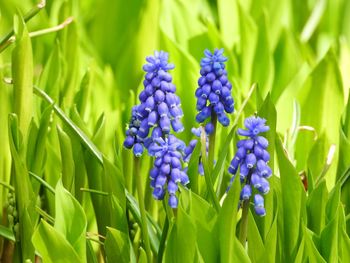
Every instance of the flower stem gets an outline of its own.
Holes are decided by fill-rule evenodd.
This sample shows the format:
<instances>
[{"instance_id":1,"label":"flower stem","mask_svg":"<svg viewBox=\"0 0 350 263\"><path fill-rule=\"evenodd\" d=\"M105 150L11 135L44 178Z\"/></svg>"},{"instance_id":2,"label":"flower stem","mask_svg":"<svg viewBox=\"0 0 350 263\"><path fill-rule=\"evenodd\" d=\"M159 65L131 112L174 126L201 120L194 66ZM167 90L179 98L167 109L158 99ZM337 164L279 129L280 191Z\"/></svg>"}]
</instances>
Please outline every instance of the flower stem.
<instances>
[{"instance_id":1,"label":"flower stem","mask_svg":"<svg viewBox=\"0 0 350 263\"><path fill-rule=\"evenodd\" d=\"M214 164L215 145L216 141L216 137L217 121L217 117L215 113L212 113L211 120L212 124L214 125L214 129L212 133L209 137L209 154L208 158L210 173L211 174L213 170Z\"/></svg>"},{"instance_id":2,"label":"flower stem","mask_svg":"<svg viewBox=\"0 0 350 263\"><path fill-rule=\"evenodd\" d=\"M148 261L148 262L152 262L152 256L149 239L147 225L147 220L145 206L144 204L143 191L141 180L140 167L140 160L138 157L134 157L135 173L135 177L137 190L138 194L139 204L141 216L141 223L142 237L147 257Z\"/></svg>"},{"instance_id":3,"label":"flower stem","mask_svg":"<svg viewBox=\"0 0 350 263\"><path fill-rule=\"evenodd\" d=\"M248 216L250 201L250 199L243 201L242 214L241 222L240 226L239 239L243 246L244 248L245 246L247 234L248 222Z\"/></svg>"},{"instance_id":4,"label":"flower stem","mask_svg":"<svg viewBox=\"0 0 350 263\"><path fill-rule=\"evenodd\" d=\"M217 212L220 210L220 205L214 190L214 186L211 174L212 174L214 161L215 140L216 130L217 118L215 114L213 114L212 117L212 122L214 126L214 130L213 132L209 137L209 146L208 161L206 162L207 158L206 157L206 136L204 128L203 127L201 139L202 147L202 155L204 170L204 175L208 191L213 201L214 206Z\"/></svg>"},{"instance_id":5,"label":"flower stem","mask_svg":"<svg viewBox=\"0 0 350 263\"><path fill-rule=\"evenodd\" d=\"M245 246L247 237L248 221L248 217L250 202L250 197L248 200L244 200L243 203L242 211L242 215L240 227L239 239L243 246L244 248ZM250 170L247 176L246 184L250 184L251 180L252 170Z\"/></svg>"},{"instance_id":6,"label":"flower stem","mask_svg":"<svg viewBox=\"0 0 350 263\"><path fill-rule=\"evenodd\" d=\"M163 205L165 212L166 210L166 215L164 225L163 227L162 234L158 251L157 262L160 263L162 262L163 255L168 234L170 222L173 220L174 216L171 212L172 212L172 210L168 208L166 203L163 199Z\"/></svg>"}]
</instances>

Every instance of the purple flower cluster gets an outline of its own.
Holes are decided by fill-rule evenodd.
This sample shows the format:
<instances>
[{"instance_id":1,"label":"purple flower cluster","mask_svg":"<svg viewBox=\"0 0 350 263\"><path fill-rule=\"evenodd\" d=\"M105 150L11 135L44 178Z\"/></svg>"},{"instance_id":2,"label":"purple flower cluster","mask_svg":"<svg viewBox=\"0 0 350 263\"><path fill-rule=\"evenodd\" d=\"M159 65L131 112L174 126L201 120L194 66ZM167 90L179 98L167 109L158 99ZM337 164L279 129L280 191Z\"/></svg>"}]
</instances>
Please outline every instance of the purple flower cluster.
<instances>
[{"instance_id":1,"label":"purple flower cluster","mask_svg":"<svg viewBox=\"0 0 350 263\"><path fill-rule=\"evenodd\" d=\"M269 127L265 125L266 121L265 119L253 116L246 119L244 123L247 129L238 129L238 135L249 137L245 139L238 141L237 146L237 152L232 160L228 170L230 174L235 175L239 169L241 183L244 184L240 197L241 201L245 200L249 200L252 194L252 186L256 189L256 193L254 196L254 204L256 215L265 216L264 199L260 194L267 194L270 189L269 183L267 180L272 174L271 168L268 165L268 161L270 160L270 156L266 149L268 147L268 143L267 139L259 135L260 133L268 131ZM234 176L230 179L232 184Z\"/></svg>"},{"instance_id":2,"label":"purple flower cluster","mask_svg":"<svg viewBox=\"0 0 350 263\"><path fill-rule=\"evenodd\" d=\"M134 156L141 157L145 147L150 155L156 157L153 168L150 173L151 179L151 186L154 188L153 195L155 199L160 200L164 198L167 191L169 194L169 205L175 209L178 204L178 200L176 196L178 189L178 182L185 186L189 181L187 174L182 168L184 143L171 134L171 128L176 132L181 132L184 128L181 122L183 114L179 97L175 94L176 88L172 81L172 76L167 72L175 67L173 64L168 63L168 53L161 51L155 51L154 56L148 56L145 61L149 62L142 67L146 73L143 83L144 89L139 95L140 104L132 108L132 115L126 135L124 146L129 149L133 148Z\"/></svg>"},{"instance_id":3,"label":"purple flower cluster","mask_svg":"<svg viewBox=\"0 0 350 263\"><path fill-rule=\"evenodd\" d=\"M234 101L231 95L232 84L228 80L224 62L226 62L227 58L223 56L223 49L215 49L214 54L207 50L204 51L205 57L200 61L201 68L200 72L201 76L198 81L199 86L196 91L197 103L196 107L199 112L196 117L197 123L202 123L214 114L217 115L218 121L224 126L229 126L230 121L226 114L234 112Z\"/></svg>"},{"instance_id":4,"label":"purple flower cluster","mask_svg":"<svg viewBox=\"0 0 350 263\"><path fill-rule=\"evenodd\" d=\"M151 144L148 149L150 154L156 158L152 169L150 173L151 185L154 189L153 193L153 197L158 200L162 200L164 198L166 191L169 193L169 200L168 202L170 207L175 208L178 206L178 200L176 196L176 192L178 191L178 183L179 183L185 186L189 183L189 179L186 173L182 168L182 153L185 147L184 143L171 134L165 138L155 138Z\"/></svg>"},{"instance_id":5,"label":"purple flower cluster","mask_svg":"<svg viewBox=\"0 0 350 263\"><path fill-rule=\"evenodd\" d=\"M145 61L149 62L142 67L146 73L144 83L144 89L139 95L140 104L132 108L132 117L129 124L129 127L126 133L127 136L124 142L124 146L129 149L133 148L134 155L138 157L142 155L144 148L149 146L152 141L149 137L150 132L152 128L159 127L156 132L152 133L152 137L163 137L171 132L171 126L175 132L181 132L184 128L181 122L183 111L182 111L179 97L175 94L176 88L172 81L172 76L167 72L175 67L173 64L168 63L168 53L161 51L155 51L154 56L148 56Z\"/></svg>"},{"instance_id":6,"label":"purple flower cluster","mask_svg":"<svg viewBox=\"0 0 350 263\"><path fill-rule=\"evenodd\" d=\"M183 111L182 111L179 97L175 94L176 88L172 81L172 77L168 70L174 69L174 65L168 63L168 53L161 51L155 51L154 56L149 56L145 59L148 63L143 66L144 71L147 72L143 83L144 89L139 96L140 104L137 109L137 115L140 121L140 128L142 131L141 137L143 138L147 137L149 130L153 127L160 127L164 135L165 134L169 134L172 127L175 132L181 132L184 128L181 122L181 119L183 115Z\"/></svg>"},{"instance_id":7,"label":"purple flower cluster","mask_svg":"<svg viewBox=\"0 0 350 263\"><path fill-rule=\"evenodd\" d=\"M132 107L132 115L126 133L126 137L124 141L124 146L128 149L133 149L133 152L136 157L140 157L142 154L144 150L144 144L147 148L150 142L148 139L140 138L142 137L138 136L140 127L140 121L137 117L137 106Z\"/></svg>"}]
</instances>

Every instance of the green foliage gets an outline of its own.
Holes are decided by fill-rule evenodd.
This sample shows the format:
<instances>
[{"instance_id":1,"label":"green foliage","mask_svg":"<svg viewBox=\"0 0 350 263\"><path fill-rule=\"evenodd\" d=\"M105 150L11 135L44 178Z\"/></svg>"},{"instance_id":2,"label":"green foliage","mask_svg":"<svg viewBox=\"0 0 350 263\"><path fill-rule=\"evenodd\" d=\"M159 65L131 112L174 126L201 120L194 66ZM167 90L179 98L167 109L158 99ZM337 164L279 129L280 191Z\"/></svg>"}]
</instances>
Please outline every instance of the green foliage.
<instances>
[{"instance_id":1,"label":"green foliage","mask_svg":"<svg viewBox=\"0 0 350 263\"><path fill-rule=\"evenodd\" d=\"M1 15L0 32L0 216L1 258L10 262L37 261L39 257L45 262L146 262L150 251L146 248L141 229L142 222L146 224L153 258L163 262L350 262L350 79L348 74L350 57L350 3L345 0L296 1L290 0L276 1L210 0L176 1L165 0L97 1L60 0L54 1L22 1L2 0L0 4ZM229 116L232 124L227 128L219 127L216 131L215 164L212 170L205 155L205 143L199 141L188 164L189 186L180 190L178 209L173 210L153 199L148 177L152 159L144 154L141 160L140 178L134 178L133 155L122 147L131 108L137 101L144 74L142 67L146 56L159 49L169 52L170 60L177 67L171 72L183 107L185 131L178 136L188 144L193 137L190 128L195 127L196 101L194 94L199 76L199 62L205 48L221 48L226 49L228 76L233 85L232 94L235 100L235 112ZM236 149L237 128L242 127L242 119L256 113L267 120L270 129L265 135L269 142L270 164L274 174L270 180L270 191L265 197L266 217L255 216L252 205L249 206L247 240L241 243L237 237L242 223L242 214L238 206L240 183L237 177L230 190L226 192L229 180L227 169ZM140 180L145 197L136 198L136 180ZM206 177L198 175L198 162L204 162ZM145 202L147 219L141 217L140 202Z\"/></svg>"}]
</instances>

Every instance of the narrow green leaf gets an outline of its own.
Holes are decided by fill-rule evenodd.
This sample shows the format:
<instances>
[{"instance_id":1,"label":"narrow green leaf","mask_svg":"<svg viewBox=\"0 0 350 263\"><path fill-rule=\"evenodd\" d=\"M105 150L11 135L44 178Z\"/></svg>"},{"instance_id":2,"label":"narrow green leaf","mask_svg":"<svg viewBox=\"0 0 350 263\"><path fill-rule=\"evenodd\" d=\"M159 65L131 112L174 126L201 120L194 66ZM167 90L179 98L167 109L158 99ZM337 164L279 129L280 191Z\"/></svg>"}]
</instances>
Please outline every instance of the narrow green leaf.
<instances>
[{"instance_id":1,"label":"narrow green leaf","mask_svg":"<svg viewBox=\"0 0 350 263\"><path fill-rule=\"evenodd\" d=\"M236 177L229 191L220 211L218 220L219 228L220 252L220 258L221 262L225 262L230 263L235 261L236 254L235 256L236 247L239 243L236 237L237 211L240 193L240 181L238 177Z\"/></svg>"},{"instance_id":2,"label":"narrow green leaf","mask_svg":"<svg viewBox=\"0 0 350 263\"><path fill-rule=\"evenodd\" d=\"M283 148L281 140L276 136L276 152L278 161L281 181L283 212L284 238L284 244L283 253L285 261L293 260L298 252L299 245L299 241L300 223L302 220L303 214L303 210L305 198L305 194L300 178L292 164L288 158Z\"/></svg>"},{"instance_id":3,"label":"narrow green leaf","mask_svg":"<svg viewBox=\"0 0 350 263\"><path fill-rule=\"evenodd\" d=\"M17 115L19 120L19 126L21 131L24 136L28 136L27 135L28 128L32 117L33 112L32 108L33 88L33 59L31 41L27 29L25 25L22 17L16 15L14 19L14 29L16 38L15 47L12 53L12 75L14 91L14 111Z\"/></svg>"}]
</instances>

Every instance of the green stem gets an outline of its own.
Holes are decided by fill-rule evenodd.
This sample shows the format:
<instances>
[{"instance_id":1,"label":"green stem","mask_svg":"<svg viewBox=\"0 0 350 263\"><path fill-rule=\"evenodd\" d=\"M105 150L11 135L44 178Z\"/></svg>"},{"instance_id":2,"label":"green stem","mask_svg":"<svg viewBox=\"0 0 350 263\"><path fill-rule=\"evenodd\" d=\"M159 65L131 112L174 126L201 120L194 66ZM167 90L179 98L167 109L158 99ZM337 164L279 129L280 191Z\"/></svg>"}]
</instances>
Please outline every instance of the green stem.
<instances>
[{"instance_id":1,"label":"green stem","mask_svg":"<svg viewBox=\"0 0 350 263\"><path fill-rule=\"evenodd\" d=\"M141 179L140 166L140 160L138 157L134 157L135 173L135 178L138 195L140 211L141 215L141 224L142 236L148 261L148 262L152 262L152 257L149 239L147 225L147 220L145 206L144 204L143 191Z\"/></svg>"},{"instance_id":2,"label":"green stem","mask_svg":"<svg viewBox=\"0 0 350 263\"><path fill-rule=\"evenodd\" d=\"M211 174L213 170L214 164L215 147L216 139L217 120L217 117L215 113L213 112L211 117L211 121L214 126L214 130L212 133L209 137L209 153L208 158L210 173Z\"/></svg>"},{"instance_id":3,"label":"green stem","mask_svg":"<svg viewBox=\"0 0 350 263\"><path fill-rule=\"evenodd\" d=\"M241 222L240 226L239 239L244 248L245 246L247 236L248 220L248 216L250 201L250 199L243 201L242 214Z\"/></svg>"},{"instance_id":4,"label":"green stem","mask_svg":"<svg viewBox=\"0 0 350 263\"><path fill-rule=\"evenodd\" d=\"M216 125L217 121L216 115L214 116L213 114L212 118L212 122L214 126L214 130L212 134L210 135L209 140L209 150L208 157L207 159L206 152L206 136L205 131L202 127L201 145L202 143L202 158L204 170L204 175L208 191L213 201L214 207L218 213L220 209L220 207L219 200L218 200L214 190L214 186L211 174L213 170L214 157L215 143Z\"/></svg>"},{"instance_id":5,"label":"green stem","mask_svg":"<svg viewBox=\"0 0 350 263\"><path fill-rule=\"evenodd\" d=\"M157 262L160 263L162 262L164 250L165 249L165 245L169 229L169 226L172 219L169 214L170 213L166 213L166 216L163 228L161 239L158 251ZM166 203L165 203L163 199L163 205L165 210L167 211Z\"/></svg>"}]
</instances>

